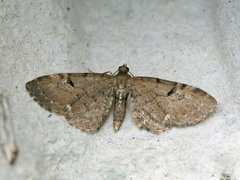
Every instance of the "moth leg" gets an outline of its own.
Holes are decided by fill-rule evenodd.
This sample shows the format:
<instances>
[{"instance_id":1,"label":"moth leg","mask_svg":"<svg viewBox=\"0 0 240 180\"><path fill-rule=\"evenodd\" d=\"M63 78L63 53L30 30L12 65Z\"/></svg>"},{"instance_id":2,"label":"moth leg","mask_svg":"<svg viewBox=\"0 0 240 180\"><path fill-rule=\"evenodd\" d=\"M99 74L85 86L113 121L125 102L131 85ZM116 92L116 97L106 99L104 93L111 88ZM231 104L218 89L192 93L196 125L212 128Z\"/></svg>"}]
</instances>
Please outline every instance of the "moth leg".
<instances>
[{"instance_id":1,"label":"moth leg","mask_svg":"<svg viewBox=\"0 0 240 180\"><path fill-rule=\"evenodd\" d=\"M113 73L111 71L107 71L102 74L108 74L112 76L113 76Z\"/></svg>"}]
</instances>

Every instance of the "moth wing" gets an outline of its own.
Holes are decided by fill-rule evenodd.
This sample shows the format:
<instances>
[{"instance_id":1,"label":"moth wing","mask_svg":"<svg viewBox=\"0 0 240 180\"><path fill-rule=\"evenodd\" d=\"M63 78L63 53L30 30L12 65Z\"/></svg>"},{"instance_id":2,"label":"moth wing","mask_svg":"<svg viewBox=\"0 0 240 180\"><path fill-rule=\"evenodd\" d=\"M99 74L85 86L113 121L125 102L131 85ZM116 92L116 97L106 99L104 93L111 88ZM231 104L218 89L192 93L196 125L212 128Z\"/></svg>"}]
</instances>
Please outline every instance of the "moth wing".
<instances>
[{"instance_id":1,"label":"moth wing","mask_svg":"<svg viewBox=\"0 0 240 180\"><path fill-rule=\"evenodd\" d=\"M210 95L204 91L198 88L184 84L182 84L175 82L148 77L134 77L129 80L131 91L129 98L129 103L132 115L138 126L144 128L148 129L155 133L159 133L168 129L174 126L182 126L193 125L198 123L205 119L209 114L213 112L217 104L216 100Z\"/></svg>"},{"instance_id":2,"label":"moth wing","mask_svg":"<svg viewBox=\"0 0 240 180\"><path fill-rule=\"evenodd\" d=\"M35 79L31 81L26 84L26 88L30 94L41 106L50 111L65 116L69 123L71 125L82 130L87 132L92 133L98 130L108 116L111 109L114 95L112 84L113 85L112 76L106 74L90 73L73 73L71 74L56 74L44 76Z\"/></svg>"}]
</instances>

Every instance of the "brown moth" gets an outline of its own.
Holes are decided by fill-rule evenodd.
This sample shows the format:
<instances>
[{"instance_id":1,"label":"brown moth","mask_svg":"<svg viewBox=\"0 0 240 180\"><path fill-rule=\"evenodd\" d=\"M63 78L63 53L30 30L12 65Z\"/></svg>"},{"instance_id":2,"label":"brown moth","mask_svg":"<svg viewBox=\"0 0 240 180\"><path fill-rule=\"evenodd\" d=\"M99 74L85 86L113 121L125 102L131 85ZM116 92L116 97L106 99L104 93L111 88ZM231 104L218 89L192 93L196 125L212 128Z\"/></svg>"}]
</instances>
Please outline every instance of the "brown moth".
<instances>
[{"instance_id":1,"label":"brown moth","mask_svg":"<svg viewBox=\"0 0 240 180\"><path fill-rule=\"evenodd\" d=\"M206 118L209 114L213 112L217 104L216 100L210 95L201 89L181 83L150 77L135 77L129 72L129 68L124 64L118 68L118 71L112 75L105 73L79 73L57 74L48 75L37 78L27 83L26 88L30 94L44 108L52 112L65 116L69 124L86 132L93 133L99 129L107 118L113 106L113 122L114 130L118 131L124 119L127 105L131 111L132 116L139 128L144 128L154 133L158 134L175 126L179 127L197 124Z\"/></svg>"}]
</instances>

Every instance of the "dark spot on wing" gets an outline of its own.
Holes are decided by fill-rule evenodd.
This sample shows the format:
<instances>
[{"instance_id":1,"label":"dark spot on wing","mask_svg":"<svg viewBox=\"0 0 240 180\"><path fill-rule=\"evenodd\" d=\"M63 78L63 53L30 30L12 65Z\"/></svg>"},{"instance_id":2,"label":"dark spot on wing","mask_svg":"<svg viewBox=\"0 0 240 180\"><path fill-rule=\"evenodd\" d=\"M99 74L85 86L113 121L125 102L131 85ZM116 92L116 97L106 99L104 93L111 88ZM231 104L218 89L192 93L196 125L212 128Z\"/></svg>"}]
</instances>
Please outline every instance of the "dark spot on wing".
<instances>
[{"instance_id":1,"label":"dark spot on wing","mask_svg":"<svg viewBox=\"0 0 240 180\"><path fill-rule=\"evenodd\" d=\"M70 86L74 87L74 85L73 81L69 78L67 82Z\"/></svg>"},{"instance_id":2,"label":"dark spot on wing","mask_svg":"<svg viewBox=\"0 0 240 180\"><path fill-rule=\"evenodd\" d=\"M167 96L170 96L176 92L176 87L173 87L167 94Z\"/></svg>"},{"instance_id":3,"label":"dark spot on wing","mask_svg":"<svg viewBox=\"0 0 240 180\"><path fill-rule=\"evenodd\" d=\"M159 83L161 82L161 80L157 78L156 77L156 82Z\"/></svg>"}]
</instances>

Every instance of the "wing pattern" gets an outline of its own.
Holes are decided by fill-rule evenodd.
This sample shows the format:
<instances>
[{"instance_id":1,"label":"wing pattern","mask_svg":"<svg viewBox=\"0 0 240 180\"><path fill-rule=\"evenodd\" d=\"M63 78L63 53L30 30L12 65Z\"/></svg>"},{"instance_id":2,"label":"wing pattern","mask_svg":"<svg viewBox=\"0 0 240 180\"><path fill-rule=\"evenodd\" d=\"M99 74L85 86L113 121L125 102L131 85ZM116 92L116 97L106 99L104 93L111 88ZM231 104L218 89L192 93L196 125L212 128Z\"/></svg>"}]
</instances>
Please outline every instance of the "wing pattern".
<instances>
[{"instance_id":1,"label":"wing pattern","mask_svg":"<svg viewBox=\"0 0 240 180\"><path fill-rule=\"evenodd\" d=\"M112 76L106 74L88 73L77 73L75 74L56 74L45 76L40 77L27 83L26 86L27 89L37 102L43 107L48 110L56 113L65 116L69 123L71 125L77 128L79 128L87 132L92 133L98 130L105 120L109 114L110 110L112 106L113 99Z\"/></svg>"},{"instance_id":2,"label":"wing pattern","mask_svg":"<svg viewBox=\"0 0 240 180\"><path fill-rule=\"evenodd\" d=\"M131 94L129 97L129 104L133 118L136 122L139 127L148 129L155 133L159 133L168 129L174 126L182 126L193 125L198 123L206 118L209 114L213 112L216 106L216 100L206 92L198 88L184 84L159 79L155 78L145 77L134 77L130 79Z\"/></svg>"}]
</instances>

